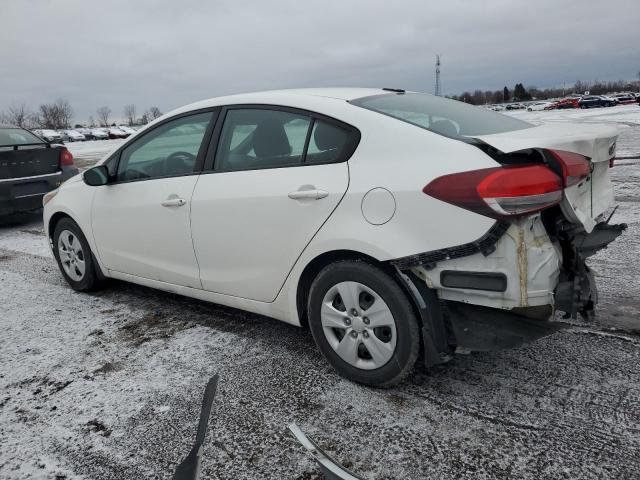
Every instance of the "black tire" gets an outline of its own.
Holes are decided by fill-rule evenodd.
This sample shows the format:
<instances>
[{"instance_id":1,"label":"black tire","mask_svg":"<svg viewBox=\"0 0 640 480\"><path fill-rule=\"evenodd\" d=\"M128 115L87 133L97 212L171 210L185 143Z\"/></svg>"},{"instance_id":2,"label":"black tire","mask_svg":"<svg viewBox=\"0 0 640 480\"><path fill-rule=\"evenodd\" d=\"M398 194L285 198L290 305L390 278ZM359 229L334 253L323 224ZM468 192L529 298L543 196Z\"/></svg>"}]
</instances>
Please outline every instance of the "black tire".
<instances>
[{"instance_id":1,"label":"black tire","mask_svg":"<svg viewBox=\"0 0 640 480\"><path fill-rule=\"evenodd\" d=\"M337 261L325 267L317 276L311 285L307 307L311 332L318 347L325 357L341 376L358 383L376 387L390 387L400 382L412 371L420 350L420 340L419 325L410 300L394 279L379 267L365 261ZM396 334L396 346L390 359L381 367L369 370L356 367L341 358L330 344L325 335L321 319L322 302L329 290L342 282L357 282L374 291L387 305L395 322Z\"/></svg>"},{"instance_id":2,"label":"black tire","mask_svg":"<svg viewBox=\"0 0 640 480\"><path fill-rule=\"evenodd\" d=\"M94 290L100 287L102 277L98 270L99 268L96 264L95 260L85 236L79 226L71 218L62 218L56 225L53 236L54 255L61 273L65 279L74 290L81 291L89 291ZM80 243L82 250L82 255L85 265L84 273L81 279L75 279L70 277L63 266L58 249L59 241L61 234L66 231L72 232Z\"/></svg>"}]
</instances>

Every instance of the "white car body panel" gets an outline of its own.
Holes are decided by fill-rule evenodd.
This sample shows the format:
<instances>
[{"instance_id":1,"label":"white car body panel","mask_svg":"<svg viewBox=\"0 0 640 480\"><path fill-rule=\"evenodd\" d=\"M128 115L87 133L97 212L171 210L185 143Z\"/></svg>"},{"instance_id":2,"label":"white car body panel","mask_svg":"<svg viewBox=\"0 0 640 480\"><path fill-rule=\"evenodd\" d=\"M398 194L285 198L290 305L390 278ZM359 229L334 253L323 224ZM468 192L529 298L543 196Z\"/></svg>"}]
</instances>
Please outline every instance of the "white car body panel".
<instances>
[{"instance_id":1,"label":"white car body panel","mask_svg":"<svg viewBox=\"0 0 640 480\"><path fill-rule=\"evenodd\" d=\"M153 181L129 182L96 187L91 211L93 235L103 264L110 270L168 283L180 284L189 287L201 288L198 265L194 254L190 228L190 200L198 175L157 179ZM184 206L163 207L162 202L172 198L182 198L187 202Z\"/></svg>"},{"instance_id":2,"label":"white car body panel","mask_svg":"<svg viewBox=\"0 0 640 480\"><path fill-rule=\"evenodd\" d=\"M200 268L203 288L214 292L268 302L273 301L301 252L339 203L347 189L349 178L347 162L334 164L246 171L224 172L201 175L193 195L191 220L194 246ZM320 189L328 194L322 199L291 199L288 195L291 191Z\"/></svg>"},{"instance_id":3,"label":"white car body panel","mask_svg":"<svg viewBox=\"0 0 640 480\"><path fill-rule=\"evenodd\" d=\"M84 232L105 275L273 317L294 324L299 324L297 291L301 275L310 262L327 252L352 251L385 261L472 242L484 235L496 221L425 195L421 189L432 180L446 174L500 166L494 160L474 146L347 103L349 99L381 94L380 89L312 89L257 93L216 98L189 105L164 115L129 137L124 146L169 117L203 108L237 104L272 104L308 110L339 119L360 129L361 143L348 162L328 165L205 174L94 187L86 186L79 176L65 184L44 209L46 231L53 214L64 213L72 217ZM479 254L440 263L434 270L416 269L417 273L432 287L439 288L439 273L442 269L501 271L510 279L507 292L482 292L440 288L442 298L501 308L552 304L561 257L536 216L513 225L496 245L496 251L487 257ZM608 182L608 153L616 134L614 129L581 125L577 127L556 125L537 127L477 138L506 153L530 148L552 148L580 153L595 160L594 182ZM368 192L381 187L392 193L394 207L386 221L374 225L365 219L363 201ZM568 205L587 229L597 215L585 214L584 185L567 190ZM304 185L312 185L329 193L326 198L305 203L286 196ZM607 187L594 200L594 211L602 211L611 204ZM159 205L173 193L188 201L185 206L173 209Z\"/></svg>"}]
</instances>

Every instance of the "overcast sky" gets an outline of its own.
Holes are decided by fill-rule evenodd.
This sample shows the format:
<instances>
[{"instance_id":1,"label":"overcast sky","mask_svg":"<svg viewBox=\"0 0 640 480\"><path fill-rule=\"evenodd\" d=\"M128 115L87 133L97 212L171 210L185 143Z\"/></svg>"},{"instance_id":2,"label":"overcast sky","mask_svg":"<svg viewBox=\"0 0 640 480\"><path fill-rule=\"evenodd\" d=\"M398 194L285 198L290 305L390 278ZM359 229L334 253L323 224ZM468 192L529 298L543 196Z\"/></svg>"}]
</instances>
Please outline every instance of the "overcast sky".
<instances>
[{"instance_id":1,"label":"overcast sky","mask_svg":"<svg viewBox=\"0 0 640 480\"><path fill-rule=\"evenodd\" d=\"M266 89L313 86L386 86L434 92L434 54L441 53L443 93L451 94L474 89L496 89L519 82L540 87L555 86L576 81L635 79L640 67L640 0L476 0L407 1L403 0L212 0L99 0L0 0L0 110L24 102L34 109L41 103L64 97L72 103L75 121L86 122L99 106L107 105L120 117L125 104L136 103L139 112L155 104L164 112L186 103L223 94Z\"/></svg>"}]
</instances>

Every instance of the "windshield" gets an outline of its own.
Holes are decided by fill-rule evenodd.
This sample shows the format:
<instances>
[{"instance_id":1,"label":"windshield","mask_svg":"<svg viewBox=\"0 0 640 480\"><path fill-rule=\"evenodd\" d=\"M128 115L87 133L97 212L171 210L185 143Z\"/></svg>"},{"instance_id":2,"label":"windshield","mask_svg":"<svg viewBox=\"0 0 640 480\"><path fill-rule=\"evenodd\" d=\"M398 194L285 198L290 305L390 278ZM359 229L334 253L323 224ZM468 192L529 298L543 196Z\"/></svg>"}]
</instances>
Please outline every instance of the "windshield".
<instances>
[{"instance_id":1,"label":"windshield","mask_svg":"<svg viewBox=\"0 0 640 480\"><path fill-rule=\"evenodd\" d=\"M489 110L446 98L426 94L412 93L402 93L400 94L386 94L360 98L349 102L355 105L387 115L448 137L458 138L500 133L533 127L532 124Z\"/></svg>"},{"instance_id":2,"label":"windshield","mask_svg":"<svg viewBox=\"0 0 640 480\"><path fill-rule=\"evenodd\" d=\"M28 145L33 144L40 144L44 143L42 140L31 133L25 130L18 128L0 128L0 146Z\"/></svg>"}]
</instances>

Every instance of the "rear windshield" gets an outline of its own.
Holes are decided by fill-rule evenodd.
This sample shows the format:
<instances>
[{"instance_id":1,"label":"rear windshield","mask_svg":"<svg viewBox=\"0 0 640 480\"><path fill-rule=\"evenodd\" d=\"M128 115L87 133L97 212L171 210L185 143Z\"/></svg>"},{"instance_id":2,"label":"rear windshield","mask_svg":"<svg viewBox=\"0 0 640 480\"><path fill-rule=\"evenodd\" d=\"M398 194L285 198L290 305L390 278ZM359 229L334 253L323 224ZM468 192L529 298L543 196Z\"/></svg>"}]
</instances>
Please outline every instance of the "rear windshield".
<instances>
[{"instance_id":1,"label":"rear windshield","mask_svg":"<svg viewBox=\"0 0 640 480\"><path fill-rule=\"evenodd\" d=\"M0 128L0 147L19 145L40 144L45 143L40 139L33 134L25 130L18 128Z\"/></svg>"},{"instance_id":2,"label":"rear windshield","mask_svg":"<svg viewBox=\"0 0 640 480\"><path fill-rule=\"evenodd\" d=\"M445 136L460 139L482 135L493 134L529 128L534 125L484 108L474 106L461 102L441 97L416 93L401 93L399 94L386 94L360 98L349 102L355 105L387 115Z\"/></svg>"}]
</instances>

